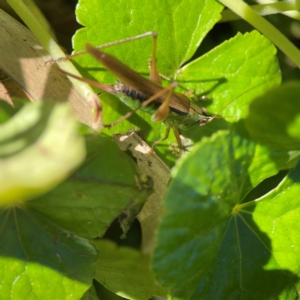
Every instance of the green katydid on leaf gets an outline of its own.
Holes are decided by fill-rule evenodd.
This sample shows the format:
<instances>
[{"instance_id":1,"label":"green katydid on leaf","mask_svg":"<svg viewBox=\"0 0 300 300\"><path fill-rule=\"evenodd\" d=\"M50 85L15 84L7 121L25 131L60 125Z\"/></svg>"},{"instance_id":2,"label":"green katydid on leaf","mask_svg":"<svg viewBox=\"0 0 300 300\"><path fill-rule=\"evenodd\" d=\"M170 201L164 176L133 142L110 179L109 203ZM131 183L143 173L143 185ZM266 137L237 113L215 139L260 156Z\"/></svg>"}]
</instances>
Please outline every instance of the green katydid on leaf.
<instances>
[{"instance_id":1,"label":"green katydid on leaf","mask_svg":"<svg viewBox=\"0 0 300 300\"><path fill-rule=\"evenodd\" d=\"M91 4L82 1L78 6L77 11L78 21L87 27L78 31L74 38L75 51L83 49L87 42L98 45L133 36L148 31L158 31L157 54L157 61L158 71L172 79L176 79L186 90L194 90L197 95L206 95L212 104L207 110L213 114L218 113L225 107L221 114L223 117L230 116L229 120L236 120L236 116L246 116L247 104L255 96L259 95L269 87L280 83L280 72L275 55L277 50L271 43L257 32L243 35L239 34L234 38L224 43L205 55L183 67L182 66L193 54L207 33L219 19L222 8L216 1L212 0L197 6L193 12L189 9L189 14L184 15L185 10L181 11L181 16L177 15L178 5L174 3L168 8L173 14L167 15L165 10L168 3L162 2L159 9L154 9L157 13L148 18L144 16L144 27L138 23L141 17L137 12L143 9L137 5L135 13L128 11L126 1L118 2L118 7L102 7L101 1L93 2L94 10L101 6L100 19L102 13L110 14L111 18L99 22L98 17L88 18L87 14ZM123 62L142 74L149 74L147 62L151 53L151 42L150 38L108 48L104 51L114 55ZM87 55L75 59L81 66L91 76L101 83L114 83L115 79L107 72ZM164 11L164 23L173 23L178 17L178 23L184 18L189 26L184 34L181 30L176 30L176 26L159 26L159 16ZM130 120L128 125L120 124L111 129L110 133L125 132L132 128L143 128L143 123L135 119L130 126ZM116 31L109 32L108 28L114 28L114 19L125 19L129 18L132 22ZM104 123L112 123L116 120L109 110L109 116L105 111L105 99L104 104ZM190 7L189 1L183 1L180 6ZM208 10L214 11L207 21L206 19ZM149 121L150 117L146 118L146 122L153 126ZM114 97L112 101L117 101ZM196 104L201 106L201 102Z\"/></svg>"}]
</instances>

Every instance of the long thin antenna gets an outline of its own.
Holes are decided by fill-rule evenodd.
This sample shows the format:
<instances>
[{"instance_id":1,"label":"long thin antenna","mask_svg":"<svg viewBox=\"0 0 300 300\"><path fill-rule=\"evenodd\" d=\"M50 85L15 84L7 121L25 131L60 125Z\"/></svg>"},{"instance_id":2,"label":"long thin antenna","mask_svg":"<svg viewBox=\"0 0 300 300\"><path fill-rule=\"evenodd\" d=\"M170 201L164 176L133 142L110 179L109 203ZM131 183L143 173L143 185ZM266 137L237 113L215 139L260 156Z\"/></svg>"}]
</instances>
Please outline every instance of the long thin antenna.
<instances>
[{"instance_id":1,"label":"long thin antenna","mask_svg":"<svg viewBox=\"0 0 300 300\"><path fill-rule=\"evenodd\" d=\"M221 118L223 117L219 117L219 114L235 101L242 97L242 96L246 94L252 90L266 83L267 82L263 82L257 85L252 87L245 91L237 97L232 100L223 107L210 119L209 118L209 122L210 122L216 118ZM228 117L235 117L233 116L225 116Z\"/></svg>"},{"instance_id":2,"label":"long thin antenna","mask_svg":"<svg viewBox=\"0 0 300 300\"><path fill-rule=\"evenodd\" d=\"M151 31L142 34L115 41L100 45L95 47L95 48L100 49L102 49L110 47L116 45L125 43L131 41L137 40L148 36L152 36L155 38L157 37L157 33L153 31ZM66 55L65 57L61 57L53 60L52 62L56 62L69 60L81 55L88 53L86 50L82 50L71 55Z\"/></svg>"}]
</instances>

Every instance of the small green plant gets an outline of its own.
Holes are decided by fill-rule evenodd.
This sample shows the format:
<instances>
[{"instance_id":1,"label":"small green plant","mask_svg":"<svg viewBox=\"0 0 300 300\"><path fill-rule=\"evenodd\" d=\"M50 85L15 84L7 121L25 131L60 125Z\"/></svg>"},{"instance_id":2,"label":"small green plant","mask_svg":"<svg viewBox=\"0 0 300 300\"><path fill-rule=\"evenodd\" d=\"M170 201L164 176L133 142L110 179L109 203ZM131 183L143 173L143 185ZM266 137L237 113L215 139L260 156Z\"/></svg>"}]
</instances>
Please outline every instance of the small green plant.
<instances>
[{"instance_id":1,"label":"small green plant","mask_svg":"<svg viewBox=\"0 0 300 300\"><path fill-rule=\"evenodd\" d=\"M209 113L222 115L205 126L195 126L181 132L194 145L180 160L173 154L170 145L174 140L173 136L157 147L156 151L164 162L172 167L170 185L163 193L163 202L150 206L148 201L139 216L142 229L143 246L141 250L117 245L103 237L114 220L118 217L125 232L150 195L158 189L161 174L157 172L150 178L147 171L155 167L147 153L145 169L138 168L139 160L120 150L110 137L134 129L150 144L161 138L165 131L164 123L152 123L150 114L141 111L110 129L103 129L100 134L77 136L76 124L66 105L43 102L27 105L12 118L1 125L0 171L1 181L0 194L1 214L0 275L1 281L0 294L3 299L54 299L99 299L99 283L114 293L129 299L146 300L153 296L168 297L172 299L297 299L299 292L299 206L299 154L300 144L298 99L300 95L299 81L281 83L281 75L275 47L267 38L255 30L243 34L239 33L199 57L193 56L203 39L220 19L223 6L217 1L142 1L120 1L116 2L80 0L76 11L77 19L85 27L77 31L73 39L75 52L84 49L86 42L98 45L150 31L158 31L157 65L160 73L179 83L178 92L193 90L197 96L206 96L207 100L195 102L200 106L205 106ZM144 39L104 49L147 78L149 74L148 62L151 52L151 40ZM103 83L114 84L115 78L88 54L73 60L83 76ZM103 110L103 123L110 124L131 109L114 96L102 93L100 97Z\"/></svg>"}]
</instances>

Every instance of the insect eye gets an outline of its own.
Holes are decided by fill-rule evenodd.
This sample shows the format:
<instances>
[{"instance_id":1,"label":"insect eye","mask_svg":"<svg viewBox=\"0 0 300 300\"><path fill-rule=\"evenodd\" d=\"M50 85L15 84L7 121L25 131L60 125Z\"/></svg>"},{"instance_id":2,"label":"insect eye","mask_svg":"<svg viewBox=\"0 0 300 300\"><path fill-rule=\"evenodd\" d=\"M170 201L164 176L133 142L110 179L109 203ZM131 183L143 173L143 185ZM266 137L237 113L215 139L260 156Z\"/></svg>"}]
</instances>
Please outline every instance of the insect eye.
<instances>
[{"instance_id":1,"label":"insect eye","mask_svg":"<svg viewBox=\"0 0 300 300\"><path fill-rule=\"evenodd\" d=\"M202 126L206 125L209 121L207 118L203 118L199 123L200 126Z\"/></svg>"}]
</instances>

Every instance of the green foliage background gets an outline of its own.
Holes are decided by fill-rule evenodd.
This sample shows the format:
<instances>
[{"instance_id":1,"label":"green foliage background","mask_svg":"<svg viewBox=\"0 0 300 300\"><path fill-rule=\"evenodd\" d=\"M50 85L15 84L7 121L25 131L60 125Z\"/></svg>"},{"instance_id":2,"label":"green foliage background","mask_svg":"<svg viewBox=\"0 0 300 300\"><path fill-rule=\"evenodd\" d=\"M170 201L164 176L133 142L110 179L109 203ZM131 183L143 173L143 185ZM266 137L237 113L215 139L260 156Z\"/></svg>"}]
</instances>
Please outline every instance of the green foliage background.
<instances>
[{"instance_id":1,"label":"green foliage background","mask_svg":"<svg viewBox=\"0 0 300 300\"><path fill-rule=\"evenodd\" d=\"M0 214L0 266L0 295L5 299L32 299L101 299L99 283L114 293L128 299L148 299L154 295L174 299L297 299L299 292L299 191L299 117L298 100L300 93L298 81L281 83L281 74L275 46L257 31L239 33L198 57L193 56L205 37L221 17L222 5L215 0L199 1L189 0L175 1L124 1L80 0L76 10L77 21L83 26L73 38L75 52L84 49L86 42L98 45L150 31L158 32L157 61L159 72L180 84L178 91L183 92L193 89L197 96L205 95L208 100L195 103L206 108L213 115L223 116L202 127L196 126L181 133L195 145L179 160L168 147L174 140L173 135L155 150L172 169L172 178L164 199L164 213L156 233L156 245L151 255L142 254L140 250L118 245L103 238L115 219L122 214L137 213L153 190L152 179L143 177L135 161L128 153L120 151L109 137L135 128L150 145L164 135L165 124L151 122L151 115L142 111L111 129L103 130L101 135L78 136L77 124L67 105L44 102L25 105L17 114L1 102L0 171L0 203L2 207ZM105 49L144 76L149 76L148 61L151 51L151 37ZM84 76L112 85L116 79L87 54L74 59ZM110 124L129 110L126 100L102 93L100 97L103 108L103 122ZM114 241L120 243L115 234Z\"/></svg>"}]
</instances>

